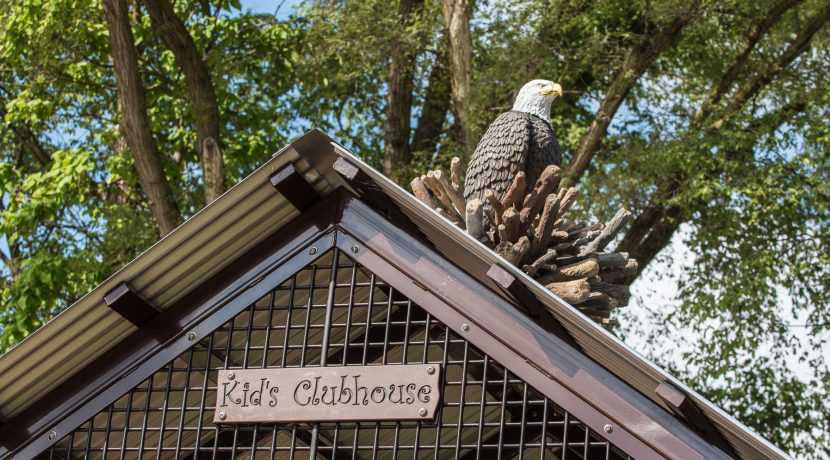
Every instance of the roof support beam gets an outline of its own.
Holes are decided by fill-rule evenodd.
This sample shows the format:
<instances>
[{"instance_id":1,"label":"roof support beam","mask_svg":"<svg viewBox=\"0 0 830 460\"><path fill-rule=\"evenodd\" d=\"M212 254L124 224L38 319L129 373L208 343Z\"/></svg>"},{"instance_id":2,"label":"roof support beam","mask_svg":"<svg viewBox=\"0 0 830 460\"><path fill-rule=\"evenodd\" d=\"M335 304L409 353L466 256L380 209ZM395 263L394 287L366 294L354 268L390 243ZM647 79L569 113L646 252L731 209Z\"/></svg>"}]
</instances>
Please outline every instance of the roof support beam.
<instances>
[{"instance_id":1,"label":"roof support beam","mask_svg":"<svg viewBox=\"0 0 830 460\"><path fill-rule=\"evenodd\" d=\"M575 342L573 338L562 325L536 298L515 276L497 264L493 264L487 272L487 276L493 281L505 292L513 298L521 309L522 309L545 329L553 333L565 341L570 345L580 350L579 345Z\"/></svg>"},{"instance_id":2,"label":"roof support beam","mask_svg":"<svg viewBox=\"0 0 830 460\"><path fill-rule=\"evenodd\" d=\"M399 208L374 182L366 173L343 157L339 157L333 165L333 168L364 201L370 204L378 211L379 211L395 224L415 236L420 238L422 242L428 242L421 231L415 225Z\"/></svg>"},{"instance_id":3,"label":"roof support beam","mask_svg":"<svg viewBox=\"0 0 830 460\"><path fill-rule=\"evenodd\" d=\"M127 282L123 282L104 296L104 303L110 308L137 327L141 327L160 312L137 292L131 288Z\"/></svg>"},{"instance_id":4,"label":"roof support beam","mask_svg":"<svg viewBox=\"0 0 830 460\"><path fill-rule=\"evenodd\" d=\"M738 457L733 448L725 439L717 428L715 427L686 394L667 381L663 381L658 386L655 391L666 404L677 414L685 419L700 435L719 448L734 458Z\"/></svg>"},{"instance_id":5,"label":"roof support beam","mask_svg":"<svg viewBox=\"0 0 830 460\"><path fill-rule=\"evenodd\" d=\"M276 189L296 208L301 212L307 209L322 197L316 189L296 168L293 164L289 163L278 170L272 175L269 178L271 185Z\"/></svg>"}]
</instances>

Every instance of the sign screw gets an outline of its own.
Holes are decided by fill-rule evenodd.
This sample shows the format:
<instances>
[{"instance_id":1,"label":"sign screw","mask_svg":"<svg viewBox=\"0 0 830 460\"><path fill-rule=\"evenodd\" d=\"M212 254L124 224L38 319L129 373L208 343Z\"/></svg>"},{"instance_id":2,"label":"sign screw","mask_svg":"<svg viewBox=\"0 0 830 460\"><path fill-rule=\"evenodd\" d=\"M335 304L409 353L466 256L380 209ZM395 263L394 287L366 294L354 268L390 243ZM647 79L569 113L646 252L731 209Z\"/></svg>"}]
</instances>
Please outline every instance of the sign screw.
<instances>
[{"instance_id":1,"label":"sign screw","mask_svg":"<svg viewBox=\"0 0 830 460\"><path fill-rule=\"evenodd\" d=\"M225 420L226 418L226 413L223 411L219 413L218 416L220 420Z\"/></svg>"},{"instance_id":2,"label":"sign screw","mask_svg":"<svg viewBox=\"0 0 830 460\"><path fill-rule=\"evenodd\" d=\"M352 245L351 248L350 247L352 253L358 253L359 249L360 248L356 245Z\"/></svg>"},{"instance_id":3,"label":"sign screw","mask_svg":"<svg viewBox=\"0 0 830 460\"><path fill-rule=\"evenodd\" d=\"M233 371L229 371L231 372L228 372L227 376L229 380L233 380L235 377L235 373Z\"/></svg>"},{"instance_id":4,"label":"sign screw","mask_svg":"<svg viewBox=\"0 0 830 460\"><path fill-rule=\"evenodd\" d=\"M195 332L190 332L188 335L188 340L191 341L195 340L196 339L196 335Z\"/></svg>"},{"instance_id":5,"label":"sign screw","mask_svg":"<svg viewBox=\"0 0 830 460\"><path fill-rule=\"evenodd\" d=\"M463 332L468 332L470 331L470 327L467 323L463 323L465 324L462 324L461 328Z\"/></svg>"},{"instance_id":6,"label":"sign screw","mask_svg":"<svg viewBox=\"0 0 830 460\"><path fill-rule=\"evenodd\" d=\"M435 369L434 366L430 366L427 368L427 372L429 375L433 375L435 373Z\"/></svg>"},{"instance_id":7,"label":"sign screw","mask_svg":"<svg viewBox=\"0 0 830 460\"><path fill-rule=\"evenodd\" d=\"M318 251L316 247L311 247L308 252L310 255L314 255L317 254Z\"/></svg>"},{"instance_id":8,"label":"sign screw","mask_svg":"<svg viewBox=\"0 0 830 460\"><path fill-rule=\"evenodd\" d=\"M603 429L605 431L603 432L609 433L609 434L613 432L613 428L612 425L608 424L606 424Z\"/></svg>"},{"instance_id":9,"label":"sign screw","mask_svg":"<svg viewBox=\"0 0 830 460\"><path fill-rule=\"evenodd\" d=\"M419 411L419 415L423 417L425 417L428 413L427 409L423 408L422 407Z\"/></svg>"},{"instance_id":10,"label":"sign screw","mask_svg":"<svg viewBox=\"0 0 830 460\"><path fill-rule=\"evenodd\" d=\"M56 431L51 431L48 435L48 439L54 439L57 435Z\"/></svg>"}]
</instances>

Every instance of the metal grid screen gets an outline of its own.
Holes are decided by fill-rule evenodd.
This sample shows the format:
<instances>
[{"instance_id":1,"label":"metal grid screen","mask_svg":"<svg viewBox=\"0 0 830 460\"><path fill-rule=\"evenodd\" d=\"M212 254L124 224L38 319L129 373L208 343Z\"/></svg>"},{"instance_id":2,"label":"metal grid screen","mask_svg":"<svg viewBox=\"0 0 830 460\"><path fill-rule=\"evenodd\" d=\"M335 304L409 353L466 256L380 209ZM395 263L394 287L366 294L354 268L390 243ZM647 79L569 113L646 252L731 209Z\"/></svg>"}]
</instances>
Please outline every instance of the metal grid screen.
<instances>
[{"instance_id":1,"label":"metal grid screen","mask_svg":"<svg viewBox=\"0 0 830 460\"><path fill-rule=\"evenodd\" d=\"M613 459L629 457L426 312L335 248L233 318L44 452L42 458L220 458L224 459L283 458L388 458L481 459L500 458ZM441 403L436 419L419 421L299 424L215 425L213 421L217 370L317 366L437 363L442 364Z\"/></svg>"}]
</instances>

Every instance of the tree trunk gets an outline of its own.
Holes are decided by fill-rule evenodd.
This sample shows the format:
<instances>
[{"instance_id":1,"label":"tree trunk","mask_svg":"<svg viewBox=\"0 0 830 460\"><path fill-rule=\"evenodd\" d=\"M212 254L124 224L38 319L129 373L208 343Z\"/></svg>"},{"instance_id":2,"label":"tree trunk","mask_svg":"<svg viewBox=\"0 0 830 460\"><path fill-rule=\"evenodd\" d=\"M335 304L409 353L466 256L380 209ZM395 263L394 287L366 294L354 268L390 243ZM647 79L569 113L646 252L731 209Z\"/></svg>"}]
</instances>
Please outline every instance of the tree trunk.
<instances>
[{"instance_id":1,"label":"tree trunk","mask_svg":"<svg viewBox=\"0 0 830 460\"><path fill-rule=\"evenodd\" d=\"M196 150L201 159L204 181L205 200L207 204L219 197L225 190L225 176L223 159L219 148L212 148L221 145L219 112L216 97L208 69L184 23L176 14L172 4L167 0L144 0L150 16L153 27L156 33L173 53L178 64L182 70L188 86L191 105L193 110L196 128Z\"/></svg>"},{"instance_id":2,"label":"tree trunk","mask_svg":"<svg viewBox=\"0 0 830 460\"><path fill-rule=\"evenodd\" d=\"M396 39L392 46L386 112L386 119L383 126L384 134L384 173L388 176L400 176L402 166L407 164L411 161L410 138L410 122L412 105L416 54L412 52L408 43L404 43L401 39ZM423 6L423 0L399 0L398 12L402 32L413 23L415 12Z\"/></svg>"},{"instance_id":3,"label":"tree trunk","mask_svg":"<svg viewBox=\"0 0 830 460\"><path fill-rule=\"evenodd\" d=\"M446 47L443 43L439 48L428 79L428 84L421 112L411 145L411 152L433 152L440 139L447 113L450 109L451 97L451 87L448 69L448 57Z\"/></svg>"},{"instance_id":4,"label":"tree trunk","mask_svg":"<svg viewBox=\"0 0 830 460\"><path fill-rule=\"evenodd\" d=\"M562 187L566 188L575 185L583 175L592 159L599 149L606 136L609 125L623 101L639 79L663 51L679 37L682 31L697 15L700 3L696 0L690 9L680 14L670 22L661 27L655 34L647 36L639 43L630 49L627 53L620 68L615 73L597 112L588 129L582 137L571 162L563 179Z\"/></svg>"},{"instance_id":5,"label":"tree trunk","mask_svg":"<svg viewBox=\"0 0 830 460\"><path fill-rule=\"evenodd\" d=\"M475 147L470 131L467 109L467 99L470 87L472 67L472 60L471 53L472 45L470 31L470 18L473 7L473 0L442 0L442 5L449 46L450 70L451 90L453 110L460 128L459 140L465 153L469 156Z\"/></svg>"},{"instance_id":6,"label":"tree trunk","mask_svg":"<svg viewBox=\"0 0 830 460\"><path fill-rule=\"evenodd\" d=\"M128 146L132 152L142 187L147 195L160 235L164 236L176 228L180 215L162 166L152 134L146 108L146 97L140 77L134 40L130 25L126 0L102 0L109 31L109 36L112 49L113 66L118 87L119 106L121 113L120 126Z\"/></svg>"}]
</instances>

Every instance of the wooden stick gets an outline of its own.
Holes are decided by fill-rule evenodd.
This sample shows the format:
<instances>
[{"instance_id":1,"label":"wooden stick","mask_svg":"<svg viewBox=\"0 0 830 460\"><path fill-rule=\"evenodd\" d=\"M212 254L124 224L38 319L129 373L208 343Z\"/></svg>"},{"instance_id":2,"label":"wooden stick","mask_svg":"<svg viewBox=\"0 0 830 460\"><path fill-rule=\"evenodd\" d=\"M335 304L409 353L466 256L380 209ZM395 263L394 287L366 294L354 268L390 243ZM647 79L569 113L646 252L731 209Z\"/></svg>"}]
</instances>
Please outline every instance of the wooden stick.
<instances>
[{"instance_id":1,"label":"wooden stick","mask_svg":"<svg viewBox=\"0 0 830 460\"><path fill-rule=\"evenodd\" d=\"M463 183L461 180L461 161L459 157L453 157L451 161L451 166L450 166L452 186L455 192L461 194L463 197Z\"/></svg>"},{"instance_id":2,"label":"wooden stick","mask_svg":"<svg viewBox=\"0 0 830 460\"><path fill-rule=\"evenodd\" d=\"M498 254L512 264L517 265L529 248L530 244L529 239L525 236L520 238L518 242L514 244L507 241L503 241L496 246L494 250Z\"/></svg>"},{"instance_id":3,"label":"wooden stick","mask_svg":"<svg viewBox=\"0 0 830 460\"><path fill-rule=\"evenodd\" d=\"M494 249L496 253L512 264L515 264L514 260L516 259L516 253L511 242L506 240L502 240Z\"/></svg>"},{"instance_id":4,"label":"wooden stick","mask_svg":"<svg viewBox=\"0 0 830 460\"><path fill-rule=\"evenodd\" d=\"M630 299L630 291L629 286L625 285L602 283L598 283L596 284L592 284L592 290L595 292L602 292L617 300L620 307L628 306Z\"/></svg>"},{"instance_id":5,"label":"wooden stick","mask_svg":"<svg viewBox=\"0 0 830 460\"><path fill-rule=\"evenodd\" d=\"M618 253L598 253L594 256L599 264L600 268L615 268L624 267L628 259L628 253Z\"/></svg>"},{"instance_id":6,"label":"wooden stick","mask_svg":"<svg viewBox=\"0 0 830 460\"><path fill-rule=\"evenodd\" d=\"M549 194L546 198L541 216L535 230L534 239L529 254L529 258L535 258L544 252L547 248L553 229L558 210L559 204L557 195L553 194Z\"/></svg>"},{"instance_id":7,"label":"wooden stick","mask_svg":"<svg viewBox=\"0 0 830 460\"><path fill-rule=\"evenodd\" d=\"M598 224L588 225L582 224L582 225L570 230L568 237L570 239L578 239L583 237L587 235L588 233L596 231L600 231L605 227L601 224L597 223Z\"/></svg>"},{"instance_id":8,"label":"wooden stick","mask_svg":"<svg viewBox=\"0 0 830 460\"><path fill-rule=\"evenodd\" d=\"M513 181L501 199L502 204L504 209L521 206L522 201L524 197L526 189L525 176L525 172L520 172L515 176Z\"/></svg>"},{"instance_id":9,"label":"wooden stick","mask_svg":"<svg viewBox=\"0 0 830 460\"><path fill-rule=\"evenodd\" d=\"M546 287L565 301L572 304L576 304L586 301L590 293L590 286L586 279L546 284Z\"/></svg>"},{"instance_id":10,"label":"wooden stick","mask_svg":"<svg viewBox=\"0 0 830 460\"><path fill-rule=\"evenodd\" d=\"M551 240L557 243L560 243L566 241L568 237L568 233L560 230L557 230L551 233Z\"/></svg>"},{"instance_id":11,"label":"wooden stick","mask_svg":"<svg viewBox=\"0 0 830 460\"><path fill-rule=\"evenodd\" d=\"M484 205L480 199L472 199L466 206L466 216L467 230L474 238L479 239L483 237L486 230L484 225L483 212Z\"/></svg>"},{"instance_id":12,"label":"wooden stick","mask_svg":"<svg viewBox=\"0 0 830 460\"><path fill-rule=\"evenodd\" d=\"M552 246L552 248L561 254L562 252L572 248L572 243L568 242L564 242L566 243L561 243L554 246Z\"/></svg>"},{"instance_id":13,"label":"wooden stick","mask_svg":"<svg viewBox=\"0 0 830 460\"><path fill-rule=\"evenodd\" d=\"M616 268L605 271L606 270L601 271L599 275L603 281L607 283L631 276L636 275L638 268L638 264L636 259L628 259L625 267L621 268Z\"/></svg>"},{"instance_id":14,"label":"wooden stick","mask_svg":"<svg viewBox=\"0 0 830 460\"><path fill-rule=\"evenodd\" d=\"M437 213L446 218L463 229L465 228L464 224L460 219L455 213L450 213L440 207L433 208Z\"/></svg>"},{"instance_id":15,"label":"wooden stick","mask_svg":"<svg viewBox=\"0 0 830 460\"><path fill-rule=\"evenodd\" d=\"M518 265L519 261L521 261L524 256L530 248L530 242L528 236L521 236L518 240L513 246L518 258L514 265Z\"/></svg>"},{"instance_id":16,"label":"wooden stick","mask_svg":"<svg viewBox=\"0 0 830 460\"><path fill-rule=\"evenodd\" d=\"M512 243L517 241L520 235L520 217L519 213L515 208L509 207L503 212L502 221L505 228L504 235L502 241L508 241ZM502 234L500 232L500 238L502 238Z\"/></svg>"},{"instance_id":17,"label":"wooden stick","mask_svg":"<svg viewBox=\"0 0 830 460\"><path fill-rule=\"evenodd\" d=\"M573 222L563 222L561 225L557 226L558 230L563 231L569 233L573 232L585 226L584 224L580 224ZM563 203L560 198L560 215L562 214L561 211Z\"/></svg>"},{"instance_id":18,"label":"wooden stick","mask_svg":"<svg viewBox=\"0 0 830 460\"><path fill-rule=\"evenodd\" d=\"M463 222L463 217L462 213L458 213L455 209L451 200L447 193L435 177L435 171L429 171L426 176L422 176L422 180L424 183L438 200L448 213L456 213L461 219Z\"/></svg>"},{"instance_id":19,"label":"wooden stick","mask_svg":"<svg viewBox=\"0 0 830 460\"><path fill-rule=\"evenodd\" d=\"M434 171L434 176L437 181L444 190L455 208L461 216L465 213L466 204L463 197L453 188L448 179L440 170Z\"/></svg>"},{"instance_id":20,"label":"wooden stick","mask_svg":"<svg viewBox=\"0 0 830 460\"><path fill-rule=\"evenodd\" d=\"M493 209L490 217L493 222L493 226L498 227L502 222L502 216L504 209L501 202L497 198L494 191L488 189L484 191L484 196L487 201Z\"/></svg>"},{"instance_id":21,"label":"wooden stick","mask_svg":"<svg viewBox=\"0 0 830 460\"><path fill-rule=\"evenodd\" d=\"M580 237L573 242L573 246L578 246L587 245L594 240L600 235L600 230L593 230ZM596 251L581 251L578 255L587 255Z\"/></svg>"},{"instance_id":22,"label":"wooden stick","mask_svg":"<svg viewBox=\"0 0 830 460\"><path fill-rule=\"evenodd\" d=\"M554 265L549 265L550 261L556 258L557 252L552 249L548 249L545 254L544 254L533 262L532 264L523 266L523 270L532 277L535 277L538 272L540 268L550 269L554 269L557 267Z\"/></svg>"},{"instance_id":23,"label":"wooden stick","mask_svg":"<svg viewBox=\"0 0 830 460\"><path fill-rule=\"evenodd\" d=\"M423 203L431 208L435 208L428 190L427 189L421 178L416 178L412 180L410 186L414 195Z\"/></svg>"},{"instance_id":24,"label":"wooden stick","mask_svg":"<svg viewBox=\"0 0 830 460\"><path fill-rule=\"evenodd\" d=\"M595 239L585 246L579 254L588 254L594 252L598 252L604 249L612 240L632 214L630 212L624 209L620 209L608 224Z\"/></svg>"},{"instance_id":25,"label":"wooden stick","mask_svg":"<svg viewBox=\"0 0 830 460\"><path fill-rule=\"evenodd\" d=\"M594 322L599 322L606 325L609 320L610 314L610 310L602 310L594 308L587 308L585 303L575 306L584 314L590 317Z\"/></svg>"},{"instance_id":26,"label":"wooden stick","mask_svg":"<svg viewBox=\"0 0 830 460\"><path fill-rule=\"evenodd\" d=\"M563 189L564 193L560 189L560 193L562 193L562 197L560 201L559 217L563 216L570 208L575 202L578 195L577 189L573 187L567 189Z\"/></svg>"},{"instance_id":27,"label":"wooden stick","mask_svg":"<svg viewBox=\"0 0 830 460\"><path fill-rule=\"evenodd\" d=\"M530 194L525 197L520 215L522 225L525 226L532 222L543 206L546 198L558 184L561 177L561 169L554 165L549 165L542 173Z\"/></svg>"},{"instance_id":28,"label":"wooden stick","mask_svg":"<svg viewBox=\"0 0 830 460\"><path fill-rule=\"evenodd\" d=\"M598 292L591 292L586 300L578 305L581 309L583 307L601 311L609 311L618 307L619 303L614 299L604 293Z\"/></svg>"},{"instance_id":29,"label":"wooden stick","mask_svg":"<svg viewBox=\"0 0 830 460\"><path fill-rule=\"evenodd\" d=\"M599 266L595 259L587 259L582 261L561 267L559 267L554 271L539 278L539 283L546 284L556 282L570 281L578 279L584 279L593 277L599 274Z\"/></svg>"}]
</instances>

